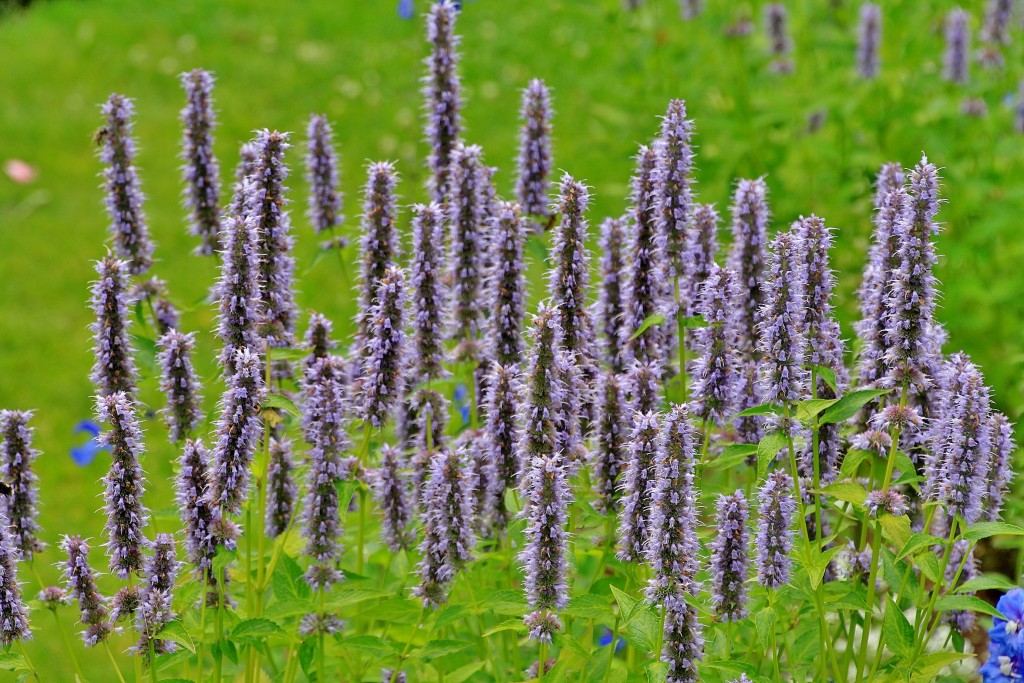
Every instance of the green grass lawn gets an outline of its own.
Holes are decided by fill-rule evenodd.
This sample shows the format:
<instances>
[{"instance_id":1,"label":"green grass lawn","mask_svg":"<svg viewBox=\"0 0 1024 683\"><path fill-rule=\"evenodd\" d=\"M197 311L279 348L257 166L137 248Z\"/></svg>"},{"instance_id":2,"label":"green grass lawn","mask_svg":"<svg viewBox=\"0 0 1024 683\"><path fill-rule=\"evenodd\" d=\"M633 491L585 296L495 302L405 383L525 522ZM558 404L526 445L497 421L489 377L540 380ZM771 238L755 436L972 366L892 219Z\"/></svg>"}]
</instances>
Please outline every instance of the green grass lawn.
<instances>
[{"instance_id":1,"label":"green grass lawn","mask_svg":"<svg viewBox=\"0 0 1024 683\"><path fill-rule=\"evenodd\" d=\"M856 79L853 62L857 3L832 11L825 2L791 2L797 73L786 77L770 73L762 31L743 39L725 37L735 4L715 2L696 22L680 22L674 0L652 0L637 14L624 14L618 0L478 0L467 3L461 18L466 138L483 145L489 163L500 166L499 190L512 191L520 88L532 77L544 78L554 90L556 165L593 185L592 225L625 209L636 146L650 141L669 98L683 97L696 124L698 197L725 210L734 178L767 175L774 226L785 226L802 214L818 213L838 230L834 266L841 271L839 301L847 336L856 311L855 293L870 232L872 175L883 161L916 162L923 150L944 170L944 232L939 238L944 295L939 316L950 330L949 351L965 349L985 368L1000 408L1016 417L1024 403L1018 373L1024 316L1024 242L1019 238L1024 205L1024 137L1013 132L1012 94L1022 74L1022 38L1018 30L1004 72L973 68L971 85L956 88L941 81L941 12L953 3L886 2L881 78L871 84ZM68 458L76 422L92 415L88 289L94 260L105 253L107 233L92 135L100 123L98 105L114 90L136 99L140 167L158 260L153 272L168 281L174 300L184 309L183 329L199 331L203 377L212 378L214 308L204 299L216 275L214 260L194 257L180 202L178 113L184 102L176 75L200 65L216 73L219 120L216 148L227 181L239 147L258 127L294 131L292 192L301 306L326 312L344 333L355 309L346 274L332 258L314 262L318 245L305 218L305 185L300 168L306 120L311 112L325 112L334 123L342 157L348 235L356 235L364 165L371 160L397 160L403 204L425 198L420 95L422 21L401 21L391 0L369 2L240 0L145 3L130 0L38 2L29 12L0 20L1 158L21 158L39 169L38 180L25 186L0 178L0 405L35 409L45 535L51 543L67 532L96 537L102 528L100 483L108 462L103 456L81 469ZM154 423L146 461L153 509L171 506L174 450ZM29 650L48 681L72 680L44 613L36 625L47 630ZM983 119L966 119L959 110L967 95L985 98L990 113ZM36 566L47 582L56 581L56 552L42 554ZM162 405L150 381L142 395L155 409ZM87 656L88 671L102 664L101 652ZM974 29L980 25L981 2L973 1ZM821 115L824 123L813 131L807 119ZM211 385L206 393L211 408L218 390ZM156 520L169 527L172 508ZM533 304L543 291L537 275Z\"/></svg>"}]
</instances>

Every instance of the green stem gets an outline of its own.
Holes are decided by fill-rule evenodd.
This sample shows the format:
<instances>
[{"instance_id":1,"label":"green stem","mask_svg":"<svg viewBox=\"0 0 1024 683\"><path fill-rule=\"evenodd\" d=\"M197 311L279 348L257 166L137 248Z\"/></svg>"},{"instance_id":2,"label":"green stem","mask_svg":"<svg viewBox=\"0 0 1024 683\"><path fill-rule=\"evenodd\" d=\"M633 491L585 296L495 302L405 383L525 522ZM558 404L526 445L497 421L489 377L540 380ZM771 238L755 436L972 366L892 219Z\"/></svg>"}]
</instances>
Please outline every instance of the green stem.
<instances>
[{"instance_id":1,"label":"green stem","mask_svg":"<svg viewBox=\"0 0 1024 683\"><path fill-rule=\"evenodd\" d=\"M204 669L203 665L206 635L206 620L209 585L205 571L204 569L200 602L200 638L197 647L197 659L198 679L202 681Z\"/></svg>"},{"instance_id":2,"label":"green stem","mask_svg":"<svg viewBox=\"0 0 1024 683\"><path fill-rule=\"evenodd\" d=\"M681 301L681 295L678 276L676 276L674 282L674 293L677 310L676 315L678 342L679 372L683 396L682 402L687 403L688 397L687 370L686 372L687 359L685 339L685 325Z\"/></svg>"},{"instance_id":3,"label":"green stem","mask_svg":"<svg viewBox=\"0 0 1024 683\"><path fill-rule=\"evenodd\" d=\"M70 639L55 609L51 609L56 625L68 652L78 678L83 682L87 680L82 671Z\"/></svg>"},{"instance_id":4,"label":"green stem","mask_svg":"<svg viewBox=\"0 0 1024 683\"><path fill-rule=\"evenodd\" d=\"M37 681L41 682L41 679L35 666L32 662L24 646L24 642L22 640L18 640L18 646L25 661L31 671L32 675Z\"/></svg>"},{"instance_id":5,"label":"green stem","mask_svg":"<svg viewBox=\"0 0 1024 683\"><path fill-rule=\"evenodd\" d=\"M104 639L103 644L112 667L116 673L119 683L126 683L111 649L108 641Z\"/></svg>"},{"instance_id":6,"label":"green stem","mask_svg":"<svg viewBox=\"0 0 1024 683\"><path fill-rule=\"evenodd\" d=\"M149 666L151 683L158 683L159 676L158 673L158 669L156 661L156 655L155 651L154 640L151 638L149 642Z\"/></svg>"},{"instance_id":7,"label":"green stem","mask_svg":"<svg viewBox=\"0 0 1024 683\"><path fill-rule=\"evenodd\" d=\"M543 683L545 671L545 665L547 658L547 643L543 641L539 642L538 667L538 682Z\"/></svg>"},{"instance_id":8,"label":"green stem","mask_svg":"<svg viewBox=\"0 0 1024 683\"><path fill-rule=\"evenodd\" d=\"M422 608L420 616L416 624L412 630L410 637L403 649L398 662L394 669L390 678L389 683L396 683L397 676L408 655L417 634L426 619L427 612L426 608Z\"/></svg>"},{"instance_id":9,"label":"green stem","mask_svg":"<svg viewBox=\"0 0 1024 683\"><path fill-rule=\"evenodd\" d=\"M325 630L321 627L318 637L318 663L319 681L326 681L326 658L325 653L326 647ZM319 592L319 608L321 616L325 614L325 604L326 590L322 589Z\"/></svg>"},{"instance_id":10,"label":"green stem","mask_svg":"<svg viewBox=\"0 0 1024 683\"><path fill-rule=\"evenodd\" d=\"M361 483L358 491L359 501L358 503L359 509L358 544L357 555L357 572L362 576L364 568L364 556L365 534L367 518L366 510L367 506L367 490Z\"/></svg>"}]
</instances>

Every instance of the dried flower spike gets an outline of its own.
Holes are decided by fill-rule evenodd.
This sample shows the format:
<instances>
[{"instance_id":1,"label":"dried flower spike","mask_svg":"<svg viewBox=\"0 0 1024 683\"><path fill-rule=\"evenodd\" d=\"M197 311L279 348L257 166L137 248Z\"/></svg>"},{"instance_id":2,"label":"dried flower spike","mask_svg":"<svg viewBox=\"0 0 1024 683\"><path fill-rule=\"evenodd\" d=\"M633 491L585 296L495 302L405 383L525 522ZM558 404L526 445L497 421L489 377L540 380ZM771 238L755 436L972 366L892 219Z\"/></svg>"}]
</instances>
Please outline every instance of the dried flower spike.
<instances>
[{"instance_id":1,"label":"dried flower spike","mask_svg":"<svg viewBox=\"0 0 1024 683\"><path fill-rule=\"evenodd\" d=\"M392 552L397 553L404 548L409 548L412 538L410 526L411 522L411 510L409 498L410 490L408 475L402 471L399 451L390 445L381 448L381 462L375 473L372 483L374 497L382 514L381 532L384 542Z\"/></svg>"},{"instance_id":2,"label":"dried flower spike","mask_svg":"<svg viewBox=\"0 0 1024 683\"><path fill-rule=\"evenodd\" d=\"M266 537L275 538L286 531L291 522L299 489L295 481L295 465L292 453L292 442L283 436L272 437L269 446L269 461L267 473L267 485L266 516L264 521Z\"/></svg>"}]
</instances>

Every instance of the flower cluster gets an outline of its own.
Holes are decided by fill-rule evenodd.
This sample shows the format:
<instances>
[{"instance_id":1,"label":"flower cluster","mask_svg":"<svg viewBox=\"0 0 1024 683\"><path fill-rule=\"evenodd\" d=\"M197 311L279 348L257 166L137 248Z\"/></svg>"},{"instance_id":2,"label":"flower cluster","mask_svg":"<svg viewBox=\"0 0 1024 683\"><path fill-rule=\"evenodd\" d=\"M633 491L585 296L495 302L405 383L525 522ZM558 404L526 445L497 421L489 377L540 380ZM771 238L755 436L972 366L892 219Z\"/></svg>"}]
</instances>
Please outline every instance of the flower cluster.
<instances>
[{"instance_id":1,"label":"flower cluster","mask_svg":"<svg viewBox=\"0 0 1024 683\"><path fill-rule=\"evenodd\" d=\"M217 253L220 249L220 193L219 164L213 152L213 131L216 125L213 106L212 92L214 80L210 73L200 69L181 74L181 81L186 93L187 103L181 114L184 132L182 142L183 174L186 186L185 203L190 213L192 235L201 239L195 253L207 256Z\"/></svg>"}]
</instances>

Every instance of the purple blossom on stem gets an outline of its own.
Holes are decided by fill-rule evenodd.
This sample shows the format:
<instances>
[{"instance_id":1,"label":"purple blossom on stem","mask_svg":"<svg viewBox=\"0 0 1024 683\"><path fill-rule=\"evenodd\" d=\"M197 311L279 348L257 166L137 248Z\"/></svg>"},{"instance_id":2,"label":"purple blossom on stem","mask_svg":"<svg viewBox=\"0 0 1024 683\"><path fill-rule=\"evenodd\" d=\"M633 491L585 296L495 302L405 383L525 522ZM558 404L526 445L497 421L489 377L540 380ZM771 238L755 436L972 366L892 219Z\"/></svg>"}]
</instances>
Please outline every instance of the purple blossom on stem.
<instances>
[{"instance_id":1,"label":"purple blossom on stem","mask_svg":"<svg viewBox=\"0 0 1024 683\"><path fill-rule=\"evenodd\" d=\"M316 234L333 230L343 222L342 205L342 196L339 190L338 160L334 148L332 127L325 115L312 115L307 130L306 179L310 187L310 193L307 213Z\"/></svg>"},{"instance_id":2,"label":"purple blossom on stem","mask_svg":"<svg viewBox=\"0 0 1024 683\"><path fill-rule=\"evenodd\" d=\"M940 480L938 491L950 514L960 516L966 524L974 524L984 513L982 505L986 497L992 440L989 393L980 372L972 363L968 362L963 365L960 391L953 399L949 412L941 417L945 423L943 444L936 456L941 458L938 474Z\"/></svg>"},{"instance_id":3,"label":"purple blossom on stem","mask_svg":"<svg viewBox=\"0 0 1024 683\"><path fill-rule=\"evenodd\" d=\"M309 324L304 339L304 346L310 352L306 362L307 367L313 365L317 359L327 357L337 345L331 338L333 331L333 323L326 316L316 312L311 312L309 319Z\"/></svg>"},{"instance_id":4,"label":"purple blossom on stem","mask_svg":"<svg viewBox=\"0 0 1024 683\"><path fill-rule=\"evenodd\" d=\"M220 510L211 502L209 495L210 483L210 453L201 441L189 439L184 443L176 485L177 495L176 501L182 517L186 550L189 563L194 569L196 578L210 582L216 581L212 570L212 562L217 546L214 536L214 526Z\"/></svg>"},{"instance_id":5,"label":"purple blossom on stem","mask_svg":"<svg viewBox=\"0 0 1024 683\"><path fill-rule=\"evenodd\" d=\"M412 261L410 265L410 295L412 307L413 344L411 361L413 374L409 381L413 385L442 378L446 372L443 366L446 354L444 343L448 292L444 282L444 216L442 207L436 204L414 206L412 224Z\"/></svg>"},{"instance_id":6,"label":"purple blossom on stem","mask_svg":"<svg viewBox=\"0 0 1024 683\"><path fill-rule=\"evenodd\" d=\"M594 488L598 498L596 502L598 510L604 515L617 514L619 506L619 478L627 462L627 426L623 377L607 369L601 371L598 377L597 398L597 418L594 430L594 445L592 455Z\"/></svg>"},{"instance_id":7,"label":"purple blossom on stem","mask_svg":"<svg viewBox=\"0 0 1024 683\"><path fill-rule=\"evenodd\" d=\"M557 420L565 400L565 388L560 370L563 364L561 357L561 332L557 310L546 303L541 303L537 313L533 318L531 334L533 343L529 356L522 402L521 429L518 443L519 463L524 467L536 458L547 459L558 454L556 444Z\"/></svg>"},{"instance_id":8,"label":"purple blossom on stem","mask_svg":"<svg viewBox=\"0 0 1024 683\"><path fill-rule=\"evenodd\" d=\"M295 465L292 454L293 450L291 441L281 436L270 439L269 450L269 460L267 472L265 531L268 538L275 538L285 532L291 521L298 493L298 487L295 481Z\"/></svg>"},{"instance_id":9,"label":"purple blossom on stem","mask_svg":"<svg viewBox=\"0 0 1024 683\"><path fill-rule=\"evenodd\" d=\"M526 216L546 220L551 215L548 203L551 184L550 177L552 164L551 153L551 114L550 92L543 80L533 79L522 92L522 105L520 115L522 125L520 130L516 193L519 204Z\"/></svg>"},{"instance_id":10,"label":"purple blossom on stem","mask_svg":"<svg viewBox=\"0 0 1024 683\"><path fill-rule=\"evenodd\" d=\"M989 0L986 7L982 32L982 37L984 41L995 44L1010 44L1009 30L1011 17L1013 13L1014 0Z\"/></svg>"},{"instance_id":11,"label":"purple blossom on stem","mask_svg":"<svg viewBox=\"0 0 1024 683\"><path fill-rule=\"evenodd\" d=\"M9 521L12 545L24 560L32 561L34 554L42 551L45 546L38 537L40 530L38 522L38 478L33 469L33 464L40 452L32 447L34 429L28 425L34 413L30 411L2 410L0 414L0 476L10 489L7 495L0 496L0 516Z\"/></svg>"},{"instance_id":12,"label":"purple blossom on stem","mask_svg":"<svg viewBox=\"0 0 1024 683\"><path fill-rule=\"evenodd\" d=\"M754 360L757 343L757 327L760 320L761 308L765 300L764 283L766 232L769 219L769 210L766 200L767 188L763 179L739 181L733 196L733 202L730 210L732 215L732 246L728 256L727 267L736 274L737 298L736 331L745 360Z\"/></svg>"},{"instance_id":13,"label":"purple blossom on stem","mask_svg":"<svg viewBox=\"0 0 1024 683\"><path fill-rule=\"evenodd\" d=\"M797 506L792 494L793 486L792 478L782 470L775 470L769 474L758 494L760 515L755 545L756 549L757 577L759 584L770 590L777 590L786 584L789 580L792 562L789 556L792 544L792 528Z\"/></svg>"},{"instance_id":14,"label":"purple blossom on stem","mask_svg":"<svg viewBox=\"0 0 1024 683\"><path fill-rule=\"evenodd\" d=\"M880 7L872 2L866 2L861 5L859 13L858 36L856 58L858 75L862 78L869 80L877 77L879 72L882 16Z\"/></svg>"},{"instance_id":15,"label":"purple blossom on stem","mask_svg":"<svg viewBox=\"0 0 1024 683\"><path fill-rule=\"evenodd\" d=\"M385 273L380 282L372 314L368 319L371 325L372 335L366 342L362 389L362 417L367 425L378 429L387 421L397 397L405 342L404 319L405 295L405 278L401 267L391 267Z\"/></svg>"},{"instance_id":16,"label":"purple blossom on stem","mask_svg":"<svg viewBox=\"0 0 1024 683\"><path fill-rule=\"evenodd\" d=\"M718 617L724 621L738 621L746 618L748 597L746 583L748 577L749 545L747 525L749 516L748 503L741 490L729 495L722 495L718 497L716 525L717 534L711 544L712 603Z\"/></svg>"},{"instance_id":17,"label":"purple blossom on stem","mask_svg":"<svg viewBox=\"0 0 1024 683\"><path fill-rule=\"evenodd\" d=\"M482 537L488 534L492 527L494 510L498 487L496 464L492 457L492 451L486 441L486 434L480 430L471 429L465 431L460 435L455 444L460 460L467 463L474 486L473 506L474 512L474 530Z\"/></svg>"},{"instance_id":18,"label":"purple blossom on stem","mask_svg":"<svg viewBox=\"0 0 1024 683\"><path fill-rule=\"evenodd\" d=\"M209 491L211 504L219 507L224 515L237 515L248 495L251 464L255 449L262 435L262 423L260 412L265 395L262 360L258 354L247 348L237 349L234 359L234 372L227 376L227 386L221 402L221 415L217 423L217 442L213 450L213 468L211 485Z\"/></svg>"},{"instance_id":19,"label":"purple blossom on stem","mask_svg":"<svg viewBox=\"0 0 1024 683\"><path fill-rule=\"evenodd\" d=\"M486 415L486 444L495 468L495 479L491 513L495 525L500 528L506 520L505 494L507 490L519 487L521 466L517 442L519 426L520 396L520 374L517 365L506 366L495 363L491 364Z\"/></svg>"},{"instance_id":20,"label":"purple blossom on stem","mask_svg":"<svg viewBox=\"0 0 1024 683\"><path fill-rule=\"evenodd\" d=\"M109 618L109 612L104 598L97 590L94 573L88 562L89 545L79 537L64 536L61 546L68 558L64 565L64 576L68 591L73 598L79 601L80 621L87 628L82 634L86 647L91 647L106 640L113 630L113 625Z\"/></svg>"},{"instance_id":21,"label":"purple blossom on stem","mask_svg":"<svg viewBox=\"0 0 1024 683\"><path fill-rule=\"evenodd\" d=\"M958 7L949 11L945 20L945 51L943 57L943 76L946 81L962 84L968 82L970 55L970 29L968 25L970 15L964 10Z\"/></svg>"},{"instance_id":22,"label":"purple blossom on stem","mask_svg":"<svg viewBox=\"0 0 1024 683\"><path fill-rule=\"evenodd\" d=\"M657 411L660 405L660 397L659 393L663 368L661 362L642 363L638 360L634 360L631 364L626 375L626 393L627 403L631 411L644 413Z\"/></svg>"},{"instance_id":23,"label":"purple blossom on stem","mask_svg":"<svg viewBox=\"0 0 1024 683\"><path fill-rule=\"evenodd\" d=\"M185 185L185 204L190 213L190 232L202 241L196 250L197 254L207 256L217 253L220 249L219 233L220 227L220 192L219 165L213 151L213 131L216 125L212 96L214 80L210 73L200 68L180 75L181 82L186 92L187 104L181 112L181 120L184 127L181 155L184 161L182 168Z\"/></svg>"},{"instance_id":24,"label":"purple blossom on stem","mask_svg":"<svg viewBox=\"0 0 1024 683\"><path fill-rule=\"evenodd\" d=\"M448 200L449 221L451 225L449 274L452 284L452 338L471 346L481 331L483 320L482 283L483 274L485 205L482 194L487 182L481 148L477 145L464 145L460 143L453 149L450 168L450 192Z\"/></svg>"},{"instance_id":25,"label":"purple blossom on stem","mask_svg":"<svg viewBox=\"0 0 1024 683\"><path fill-rule=\"evenodd\" d=\"M1012 458L1016 448L1013 436L1013 426L1004 414L997 412L993 412L990 419L991 447L991 457L987 475L987 497L984 505L985 509L985 517L987 521L998 521L1009 485L1013 477Z\"/></svg>"},{"instance_id":26,"label":"purple blossom on stem","mask_svg":"<svg viewBox=\"0 0 1024 683\"><path fill-rule=\"evenodd\" d=\"M260 344L257 328L260 314L259 271L260 266L259 243L254 219L250 217L229 216L225 221L222 237L224 248L222 259L220 279L213 294L219 303L218 327L217 334L222 346L219 360L226 376L235 373L235 359L238 351L244 348L257 349Z\"/></svg>"},{"instance_id":27,"label":"purple blossom on stem","mask_svg":"<svg viewBox=\"0 0 1024 683\"><path fill-rule=\"evenodd\" d=\"M143 551L147 543L143 531L149 514L141 502L145 490L143 472L138 460L143 452L142 434L131 398L124 391L97 398L97 411L101 421L109 423L110 428L98 437L101 444L111 448L112 463L105 479L105 492L106 516L105 531L108 537L107 552L110 558L110 570L123 579L135 572L141 572L143 565Z\"/></svg>"},{"instance_id":28,"label":"purple blossom on stem","mask_svg":"<svg viewBox=\"0 0 1024 683\"><path fill-rule=\"evenodd\" d=\"M191 357L194 347L195 333L185 334L172 329L157 340L158 351L157 360L161 369L160 388L167 398L167 404L163 411L169 430L170 441L177 443L185 439L195 428L202 417L200 405L199 382L192 364Z\"/></svg>"},{"instance_id":29,"label":"purple blossom on stem","mask_svg":"<svg viewBox=\"0 0 1024 683\"><path fill-rule=\"evenodd\" d=\"M647 540L646 556L653 573L646 589L647 600L653 605L681 593L696 594L700 591L697 579L700 545L697 535L698 516L694 480L696 462L694 444L695 438L686 407L682 405L674 405L663 419L661 439L655 464L653 490L651 494L649 518L650 534Z\"/></svg>"},{"instance_id":30,"label":"purple blossom on stem","mask_svg":"<svg viewBox=\"0 0 1024 683\"><path fill-rule=\"evenodd\" d=\"M632 434L629 446L629 453L622 488L623 494L619 522L619 547L616 555L622 562L642 562L645 558L645 543L650 534L650 509L655 487L655 468L658 455L659 423L657 413L634 413Z\"/></svg>"},{"instance_id":31,"label":"purple blossom on stem","mask_svg":"<svg viewBox=\"0 0 1024 683\"><path fill-rule=\"evenodd\" d=\"M739 362L735 339L730 321L734 298L734 273L713 263L707 277L702 284L700 298L702 302L700 313L706 322L706 326L695 330L695 347L699 355L693 369L692 408L694 416L721 426L733 413L736 402L739 378Z\"/></svg>"},{"instance_id":32,"label":"purple blossom on stem","mask_svg":"<svg viewBox=\"0 0 1024 683\"><path fill-rule=\"evenodd\" d=\"M48 609L55 610L62 606L70 605L72 600L66 591L62 587L50 585L44 588L37 594L37 599L41 604Z\"/></svg>"},{"instance_id":33,"label":"purple blossom on stem","mask_svg":"<svg viewBox=\"0 0 1024 683\"><path fill-rule=\"evenodd\" d=\"M0 516L0 643L7 649L16 641L24 641L32 638L32 633L29 627L28 608L23 599L21 587L18 581L17 562L22 554L11 537L10 521L4 516Z\"/></svg>"},{"instance_id":34,"label":"purple blossom on stem","mask_svg":"<svg viewBox=\"0 0 1024 683\"><path fill-rule=\"evenodd\" d=\"M154 246L149 234L142 205L144 199L134 162L135 152L135 142L132 136L134 105L133 100L118 94L112 94L100 110L106 120L106 125L101 129L99 137L103 144L99 159L105 164L104 175L107 208L111 223L110 227L116 255L125 260L130 274L135 275L144 273L152 266Z\"/></svg>"},{"instance_id":35,"label":"purple blossom on stem","mask_svg":"<svg viewBox=\"0 0 1024 683\"><path fill-rule=\"evenodd\" d=\"M699 621L696 608L687 601L682 593L676 593L665 597L664 601L665 611L664 628L661 661L667 664L666 683L696 683L700 680L697 667L702 656L704 643L701 625Z\"/></svg>"},{"instance_id":36,"label":"purple blossom on stem","mask_svg":"<svg viewBox=\"0 0 1024 683\"><path fill-rule=\"evenodd\" d=\"M687 317L696 315L701 311L702 305L701 295L704 283L715 266L715 258L717 250L717 236L719 216L714 206L707 204L695 204L693 210L690 228L687 232L682 262L686 263L685 278L681 283L681 301L687 303L683 313Z\"/></svg>"},{"instance_id":37,"label":"purple blossom on stem","mask_svg":"<svg viewBox=\"0 0 1024 683\"><path fill-rule=\"evenodd\" d=\"M134 398L136 373L129 333L130 321L127 303L128 263L108 256L96 263L96 270L99 276L92 286L92 303L95 319L91 326L94 338L95 361L92 370L91 377L99 395L104 396L122 391Z\"/></svg>"},{"instance_id":38,"label":"purple blossom on stem","mask_svg":"<svg viewBox=\"0 0 1024 683\"><path fill-rule=\"evenodd\" d=\"M773 239L768 259L768 272L764 288L765 300L759 323L758 349L764 357L761 367L762 395L767 402L783 405L794 403L804 397L806 386L806 371L803 366L805 356L806 340L803 334L803 311L805 303L805 274L798 266L798 240L792 233L781 232Z\"/></svg>"},{"instance_id":39,"label":"purple blossom on stem","mask_svg":"<svg viewBox=\"0 0 1024 683\"><path fill-rule=\"evenodd\" d=\"M521 330L524 320L527 295L527 286L523 251L525 235L523 222L519 205L512 203L500 203L496 216L492 219L491 252L491 268L488 274L486 290L491 292L491 315L488 327L488 358L499 365L518 364L521 360L524 348Z\"/></svg>"},{"instance_id":40,"label":"purple blossom on stem","mask_svg":"<svg viewBox=\"0 0 1024 683\"><path fill-rule=\"evenodd\" d=\"M377 162L368 166L368 178L364 191L364 202L360 229L362 234L361 243L360 296L357 316L359 341L365 343L373 334L374 330L371 323L371 318L379 283L393 263L399 251L399 240L396 227L398 209L395 192L398 176L391 162Z\"/></svg>"},{"instance_id":41,"label":"purple blossom on stem","mask_svg":"<svg viewBox=\"0 0 1024 683\"><path fill-rule=\"evenodd\" d=\"M666 114L662 119L659 141L656 145L657 163L655 174L656 220L665 260L665 276L670 280L682 281L685 277L689 266L684 257L693 207L691 186L692 180L693 153L691 147L693 122L687 119L685 101L678 99L669 102Z\"/></svg>"},{"instance_id":42,"label":"purple blossom on stem","mask_svg":"<svg viewBox=\"0 0 1024 683\"><path fill-rule=\"evenodd\" d=\"M561 628L556 614L567 606L569 599L569 589L567 581L568 565L567 559L569 534L566 528L571 494L567 479L566 464L559 455L544 458L538 457L528 464L525 485L530 503L524 506L526 525L524 532L526 544L519 557L524 569L524 586L528 607L533 611L525 617L531 639L543 642L550 642L555 631Z\"/></svg>"},{"instance_id":43,"label":"purple blossom on stem","mask_svg":"<svg viewBox=\"0 0 1024 683\"><path fill-rule=\"evenodd\" d=\"M964 538L953 543L947 564L944 577L950 593L954 591L967 581L979 577L980 571L972 543ZM943 622L955 628L963 635L972 630L977 620L976 613L971 610L951 610L943 613L942 618ZM974 591L967 591L964 595L974 595Z\"/></svg>"},{"instance_id":44,"label":"purple blossom on stem","mask_svg":"<svg viewBox=\"0 0 1024 683\"><path fill-rule=\"evenodd\" d=\"M602 224L599 242L600 264L602 279L595 314L603 339L603 357L614 373L621 373L625 370L624 349L625 340L633 333L625 334L624 324L625 308L625 286L624 255L623 250L626 240L625 219L608 218Z\"/></svg>"},{"instance_id":45,"label":"purple blossom on stem","mask_svg":"<svg viewBox=\"0 0 1024 683\"><path fill-rule=\"evenodd\" d=\"M226 212L228 216L242 216L244 212L244 205L247 193L245 188L246 180L254 173L257 160L257 149L254 140L241 145L239 152L240 158L235 170L235 179L230 207Z\"/></svg>"},{"instance_id":46,"label":"purple blossom on stem","mask_svg":"<svg viewBox=\"0 0 1024 683\"><path fill-rule=\"evenodd\" d=\"M887 514L895 516L900 516L904 515L908 512L906 497L901 493L894 489L887 489L883 490L875 490L868 492L865 502L865 506L869 515L876 518L883 514Z\"/></svg>"},{"instance_id":47,"label":"purple blossom on stem","mask_svg":"<svg viewBox=\"0 0 1024 683\"><path fill-rule=\"evenodd\" d=\"M177 559L174 537L170 534L158 534L153 544L153 554L147 564L141 594L141 600L136 616L136 630L141 636L132 650L150 662L150 654L162 654L176 651L176 646L174 642L156 637L166 624L176 617L172 607L173 592L179 566Z\"/></svg>"},{"instance_id":48,"label":"purple blossom on stem","mask_svg":"<svg viewBox=\"0 0 1024 683\"><path fill-rule=\"evenodd\" d=\"M411 523L411 510L409 498L409 479L407 474L402 471L399 450L386 444L381 450L381 462L375 472L371 483L375 500L382 514L381 532L384 542L393 553L398 553L404 548L408 548L412 542Z\"/></svg>"},{"instance_id":49,"label":"purple blossom on stem","mask_svg":"<svg viewBox=\"0 0 1024 683\"><path fill-rule=\"evenodd\" d=\"M769 43L770 54L773 58L772 70L778 73L792 73L794 66L790 57L792 50L792 42L789 34L788 21L788 14L785 6L777 1L766 5L764 13L765 29Z\"/></svg>"},{"instance_id":50,"label":"purple blossom on stem","mask_svg":"<svg viewBox=\"0 0 1024 683\"><path fill-rule=\"evenodd\" d=\"M422 558L417 569L421 583L413 589L413 594L422 599L424 607L436 608L446 602L448 586L454 581L456 573L470 561L475 543L473 520L474 481L468 466L455 451L444 449L432 454L423 500L422 520L424 537L419 547Z\"/></svg>"},{"instance_id":51,"label":"purple blossom on stem","mask_svg":"<svg viewBox=\"0 0 1024 683\"><path fill-rule=\"evenodd\" d=\"M347 430L347 408L345 395L347 374L344 362L335 356L318 360L307 372L303 380L302 421L304 437L310 445L306 492L302 514L303 531L306 541L305 554L313 560L306 573L306 581L314 591L327 591L333 584L343 580L343 575L335 568L341 553L340 501L337 484L349 475L341 454L350 446Z\"/></svg>"},{"instance_id":52,"label":"purple blossom on stem","mask_svg":"<svg viewBox=\"0 0 1024 683\"><path fill-rule=\"evenodd\" d=\"M454 32L458 8L449 0L440 0L432 5L427 17L427 39L431 46L431 54L424 61L428 71L422 80L425 100L426 134L430 147L430 152L428 165L431 172L429 187L434 202L444 204L448 197L451 159L461 131L461 83L457 71L459 57L458 48L461 38Z\"/></svg>"}]
</instances>

